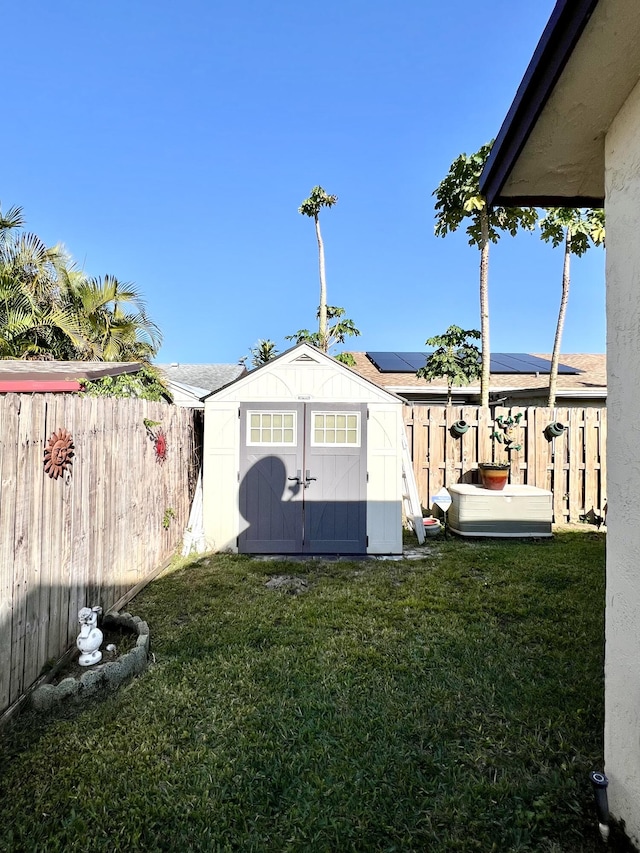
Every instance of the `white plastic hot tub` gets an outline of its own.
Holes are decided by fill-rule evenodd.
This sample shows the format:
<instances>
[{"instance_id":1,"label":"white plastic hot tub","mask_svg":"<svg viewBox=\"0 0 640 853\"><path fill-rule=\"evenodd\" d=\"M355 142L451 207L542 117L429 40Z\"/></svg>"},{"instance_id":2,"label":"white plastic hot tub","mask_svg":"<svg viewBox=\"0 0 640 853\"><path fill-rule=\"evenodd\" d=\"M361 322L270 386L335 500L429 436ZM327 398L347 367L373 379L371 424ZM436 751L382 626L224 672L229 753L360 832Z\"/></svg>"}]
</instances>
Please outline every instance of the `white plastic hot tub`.
<instances>
[{"instance_id":1,"label":"white plastic hot tub","mask_svg":"<svg viewBox=\"0 0 640 853\"><path fill-rule=\"evenodd\" d=\"M462 536L487 537L543 537L552 535L552 492L532 486L522 485L506 485L503 490L490 490L474 484L456 484L448 487L452 499L452 503L448 513L448 523L450 530Z\"/></svg>"}]
</instances>

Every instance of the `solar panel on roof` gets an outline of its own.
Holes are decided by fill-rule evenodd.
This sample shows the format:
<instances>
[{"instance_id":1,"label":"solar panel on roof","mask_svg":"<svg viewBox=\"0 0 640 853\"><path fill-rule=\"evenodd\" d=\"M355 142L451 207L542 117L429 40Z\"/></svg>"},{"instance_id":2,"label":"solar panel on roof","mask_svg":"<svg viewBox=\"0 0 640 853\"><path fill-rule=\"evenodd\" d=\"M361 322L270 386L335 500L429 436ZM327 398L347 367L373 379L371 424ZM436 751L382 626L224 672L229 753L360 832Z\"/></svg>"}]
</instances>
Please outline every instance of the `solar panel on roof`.
<instances>
[{"instance_id":1,"label":"solar panel on roof","mask_svg":"<svg viewBox=\"0 0 640 853\"><path fill-rule=\"evenodd\" d=\"M551 366L551 361L525 353L492 353L490 360L490 372L497 374L549 374ZM426 359L430 353L424 352L366 352L367 356L381 373L414 373L425 365ZM560 363L557 371L561 374L579 374L580 370Z\"/></svg>"},{"instance_id":2,"label":"solar panel on roof","mask_svg":"<svg viewBox=\"0 0 640 853\"><path fill-rule=\"evenodd\" d=\"M408 352L400 354L408 363L414 371L416 371L425 366L427 357L431 353L423 352Z\"/></svg>"},{"instance_id":3,"label":"solar panel on roof","mask_svg":"<svg viewBox=\"0 0 640 853\"><path fill-rule=\"evenodd\" d=\"M490 355L490 373L516 373L520 372L519 368L504 354L500 353Z\"/></svg>"},{"instance_id":4,"label":"solar panel on roof","mask_svg":"<svg viewBox=\"0 0 640 853\"><path fill-rule=\"evenodd\" d=\"M507 356L520 366L519 372L526 373L539 373L548 374L551 368L551 364L550 360L542 358L525 353L508 353L503 355ZM579 374L579 370L568 365L558 364L558 372L564 374Z\"/></svg>"},{"instance_id":5,"label":"solar panel on roof","mask_svg":"<svg viewBox=\"0 0 640 853\"><path fill-rule=\"evenodd\" d=\"M582 372L578 369L571 366L560 363L558 365L558 374L576 375Z\"/></svg>"},{"instance_id":6,"label":"solar panel on roof","mask_svg":"<svg viewBox=\"0 0 640 853\"><path fill-rule=\"evenodd\" d=\"M550 366L550 361L524 353L506 353L502 355L518 367L519 371L528 373L533 372L549 372Z\"/></svg>"},{"instance_id":7,"label":"solar panel on roof","mask_svg":"<svg viewBox=\"0 0 640 853\"><path fill-rule=\"evenodd\" d=\"M405 373L412 372L408 364L400 358L393 352L367 352L366 355L370 359L380 372L396 372Z\"/></svg>"}]
</instances>

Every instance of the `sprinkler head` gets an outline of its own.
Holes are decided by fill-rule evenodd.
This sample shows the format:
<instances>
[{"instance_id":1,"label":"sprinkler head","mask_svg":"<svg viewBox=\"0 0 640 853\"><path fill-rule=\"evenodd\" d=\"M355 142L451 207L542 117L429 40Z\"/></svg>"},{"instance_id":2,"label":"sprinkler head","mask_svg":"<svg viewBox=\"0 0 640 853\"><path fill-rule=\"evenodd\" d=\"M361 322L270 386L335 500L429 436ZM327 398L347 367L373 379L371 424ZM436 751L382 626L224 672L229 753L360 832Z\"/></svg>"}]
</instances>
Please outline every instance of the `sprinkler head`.
<instances>
[{"instance_id":1,"label":"sprinkler head","mask_svg":"<svg viewBox=\"0 0 640 853\"><path fill-rule=\"evenodd\" d=\"M606 842L609 836L609 813L607 792L608 780L605 774L597 771L590 772L590 779L594 793L596 809L599 825L599 829L602 839Z\"/></svg>"}]
</instances>

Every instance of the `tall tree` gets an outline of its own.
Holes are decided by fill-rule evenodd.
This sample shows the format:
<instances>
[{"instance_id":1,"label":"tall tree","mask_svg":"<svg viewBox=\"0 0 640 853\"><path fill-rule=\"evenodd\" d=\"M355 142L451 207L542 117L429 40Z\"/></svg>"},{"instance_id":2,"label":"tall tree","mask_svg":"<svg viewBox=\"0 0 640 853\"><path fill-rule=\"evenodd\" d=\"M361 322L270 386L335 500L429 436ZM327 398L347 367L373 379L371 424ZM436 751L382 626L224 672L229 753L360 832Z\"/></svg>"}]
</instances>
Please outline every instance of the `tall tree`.
<instances>
[{"instance_id":1,"label":"tall tree","mask_svg":"<svg viewBox=\"0 0 640 853\"><path fill-rule=\"evenodd\" d=\"M549 381L548 407L554 407L556 398L558 367L570 286L570 260L572 254L580 257L585 254L592 245L603 245L605 238L605 218L603 209L550 208L545 210L540 225L542 239L556 247L563 244L564 250L561 297L554 341Z\"/></svg>"},{"instance_id":2,"label":"tall tree","mask_svg":"<svg viewBox=\"0 0 640 853\"><path fill-rule=\"evenodd\" d=\"M430 380L442 378L447 378L447 406L452 405L452 386L459 386L468 384L478 378L481 372L481 352L475 344L470 343L469 339L481 339L481 333L477 330L465 330L455 325L451 325L444 334L431 337L426 341L426 346L437 347L431 354L427 356L425 366L416 371L416 376Z\"/></svg>"},{"instance_id":3,"label":"tall tree","mask_svg":"<svg viewBox=\"0 0 640 853\"><path fill-rule=\"evenodd\" d=\"M326 306L327 324L324 339L319 332L311 332L307 329L302 329L284 338L297 344L303 342L309 343L326 352L333 346L337 344L343 344L346 338L360 336L360 331L356 328L353 320L344 317L345 309L337 306ZM340 353L334 358L349 366L355 365L355 360L350 353ZM328 325L331 321L335 321L332 325Z\"/></svg>"},{"instance_id":4,"label":"tall tree","mask_svg":"<svg viewBox=\"0 0 640 853\"><path fill-rule=\"evenodd\" d=\"M320 295L318 315L319 322L318 335L319 348L327 353L329 346L327 328L327 301L325 267L324 246L321 233L319 217L320 211L323 207L332 207L338 200L338 196L328 194L321 186L314 186L308 198L304 200L298 210L302 214L314 219L315 229L318 246L319 263Z\"/></svg>"},{"instance_id":5,"label":"tall tree","mask_svg":"<svg viewBox=\"0 0 640 853\"><path fill-rule=\"evenodd\" d=\"M469 155L463 153L454 160L446 176L434 192L436 216L435 235L444 237L450 232L456 231L464 220L470 220L466 230L470 245L475 246L480 250L480 308L482 363L481 378L481 406L488 406L489 398L490 362L489 306L488 279L489 244L498 242L501 231L508 231L513 237L520 228L533 229L538 218L535 208L511 208L499 207L489 208L479 189L479 179L492 147L493 141L482 146L475 154Z\"/></svg>"}]
</instances>

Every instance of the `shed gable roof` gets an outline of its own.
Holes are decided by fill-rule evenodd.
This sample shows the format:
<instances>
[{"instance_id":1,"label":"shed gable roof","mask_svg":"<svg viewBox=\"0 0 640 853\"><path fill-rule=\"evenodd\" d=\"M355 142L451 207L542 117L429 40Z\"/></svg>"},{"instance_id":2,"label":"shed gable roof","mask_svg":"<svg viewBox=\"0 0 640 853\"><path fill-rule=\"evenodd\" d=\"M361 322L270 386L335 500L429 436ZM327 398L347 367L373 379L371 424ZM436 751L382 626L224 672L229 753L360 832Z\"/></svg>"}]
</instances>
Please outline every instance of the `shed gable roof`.
<instances>
[{"instance_id":1,"label":"shed gable roof","mask_svg":"<svg viewBox=\"0 0 640 853\"><path fill-rule=\"evenodd\" d=\"M306 343L300 343L265 364L258 367L220 389L207 396L205 400L228 400L240 398L250 386L271 374L275 377L286 367L298 367L302 370L316 366L329 367L336 374L341 374L369 395L383 402L402 402L396 394L383 388L371 379L364 377L354 370L338 361L333 357Z\"/></svg>"}]
</instances>

